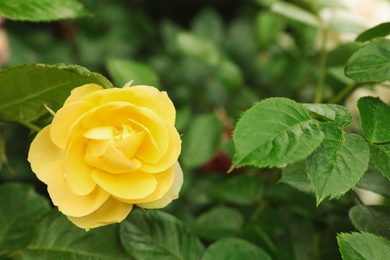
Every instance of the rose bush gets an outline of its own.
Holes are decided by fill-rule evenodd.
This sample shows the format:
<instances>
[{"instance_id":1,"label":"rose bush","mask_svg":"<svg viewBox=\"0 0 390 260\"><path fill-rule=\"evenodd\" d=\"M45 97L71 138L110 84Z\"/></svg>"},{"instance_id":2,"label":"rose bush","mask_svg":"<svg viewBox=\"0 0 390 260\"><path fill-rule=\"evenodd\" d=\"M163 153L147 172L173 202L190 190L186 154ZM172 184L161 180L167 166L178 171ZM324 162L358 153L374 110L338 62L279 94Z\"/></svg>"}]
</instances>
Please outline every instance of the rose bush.
<instances>
[{"instance_id":1,"label":"rose bush","mask_svg":"<svg viewBox=\"0 0 390 260\"><path fill-rule=\"evenodd\" d=\"M31 145L28 157L32 169L40 180L46 184L54 205L76 225L87 230L123 220L129 213L134 205L144 208L162 208L177 198L183 181L183 175L178 160L181 148L180 136L174 126L175 118L175 109L167 94L149 86L139 86L105 89L95 84L87 84L73 90L61 109L57 111L51 124L38 133Z\"/></svg>"}]
</instances>

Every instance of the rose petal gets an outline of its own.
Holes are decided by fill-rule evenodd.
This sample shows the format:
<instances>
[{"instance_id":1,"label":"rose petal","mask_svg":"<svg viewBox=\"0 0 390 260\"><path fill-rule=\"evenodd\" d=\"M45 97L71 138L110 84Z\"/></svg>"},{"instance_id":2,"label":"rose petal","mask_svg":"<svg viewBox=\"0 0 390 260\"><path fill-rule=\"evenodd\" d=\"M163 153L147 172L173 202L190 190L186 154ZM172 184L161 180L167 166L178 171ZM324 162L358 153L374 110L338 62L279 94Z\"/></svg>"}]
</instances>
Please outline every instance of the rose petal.
<instances>
[{"instance_id":1,"label":"rose petal","mask_svg":"<svg viewBox=\"0 0 390 260\"><path fill-rule=\"evenodd\" d=\"M127 158L133 158L135 154L143 142L145 136L145 132L136 132L134 131L131 133L122 140L116 143L115 146L125 154Z\"/></svg>"},{"instance_id":2,"label":"rose petal","mask_svg":"<svg viewBox=\"0 0 390 260\"><path fill-rule=\"evenodd\" d=\"M54 168L63 158L63 154L61 149L52 142L50 138L50 124L40 131L32 142L29 151L28 156L28 160L30 163L33 171L42 182L47 183L48 179Z\"/></svg>"},{"instance_id":3,"label":"rose petal","mask_svg":"<svg viewBox=\"0 0 390 260\"><path fill-rule=\"evenodd\" d=\"M166 170L169 167L177 160L180 154L181 150L181 141L180 136L176 129L172 124L166 123L166 128L169 135L168 139L169 141L169 146L167 152L161 157L159 161L154 164L150 164L145 162L142 165L140 169L147 172L157 172Z\"/></svg>"},{"instance_id":4,"label":"rose petal","mask_svg":"<svg viewBox=\"0 0 390 260\"><path fill-rule=\"evenodd\" d=\"M126 200L139 199L143 198L151 194L156 189L157 183L156 179L152 174L138 171L129 173L117 174L112 174L98 170L95 170L92 174L93 178L100 187L105 190L111 194L115 197Z\"/></svg>"},{"instance_id":5,"label":"rose petal","mask_svg":"<svg viewBox=\"0 0 390 260\"><path fill-rule=\"evenodd\" d=\"M93 84L86 84L79 87L75 88L72 90L70 95L66 100L64 104L64 106L76 101L88 95L89 94L103 89L104 88L99 85L95 84L91 83Z\"/></svg>"},{"instance_id":6,"label":"rose petal","mask_svg":"<svg viewBox=\"0 0 390 260\"><path fill-rule=\"evenodd\" d=\"M111 145L103 155L99 156L92 154L85 154L84 159L87 164L96 168L107 172L116 174L135 171L139 169L141 165L140 161L135 158L130 159L126 157L124 153L113 145ZM88 147L88 151L92 148Z\"/></svg>"},{"instance_id":7,"label":"rose petal","mask_svg":"<svg viewBox=\"0 0 390 260\"><path fill-rule=\"evenodd\" d=\"M86 113L90 112L95 107L93 103L82 101L77 101L63 107L57 111L52 123L51 128L50 135L52 140L56 145L62 149L65 149L65 146L68 139L71 138L70 132L72 128L82 117Z\"/></svg>"},{"instance_id":8,"label":"rose petal","mask_svg":"<svg viewBox=\"0 0 390 260\"><path fill-rule=\"evenodd\" d=\"M165 91L160 92L159 90L154 87L148 86L133 86L128 88L114 89L108 93L101 99L100 104L104 104L112 102L122 101L126 102L131 103L139 107L146 107L152 110L163 119L173 124L175 123L175 119L176 113L174 106L172 102Z\"/></svg>"},{"instance_id":9,"label":"rose petal","mask_svg":"<svg viewBox=\"0 0 390 260\"><path fill-rule=\"evenodd\" d=\"M109 198L110 194L105 191L98 186L95 187L95 188L90 194L83 196L76 195L68 186L64 178L61 164L57 164L57 165L52 173L48 182L48 191L54 205L58 206L60 211L67 215L78 217L84 216L90 214L98 208Z\"/></svg>"},{"instance_id":10,"label":"rose petal","mask_svg":"<svg viewBox=\"0 0 390 260\"><path fill-rule=\"evenodd\" d=\"M148 209L158 208L162 208L166 206L170 203L173 201L171 200L177 199L183 183L183 173L179 163L177 161L174 166L174 174L175 172L174 180L170 188L165 194L163 197L157 200L151 202L143 203L138 203L137 206Z\"/></svg>"},{"instance_id":11,"label":"rose petal","mask_svg":"<svg viewBox=\"0 0 390 260\"><path fill-rule=\"evenodd\" d=\"M91 139L98 140L102 140L113 139L114 135L114 128L111 126L103 126L99 127L96 127L91 129L84 133L84 137Z\"/></svg>"},{"instance_id":12,"label":"rose petal","mask_svg":"<svg viewBox=\"0 0 390 260\"><path fill-rule=\"evenodd\" d=\"M115 223L121 222L129 214L132 209L133 205L121 202L111 197L102 205L95 211L90 214L86 216L80 217L76 217L68 216L68 219L78 226L78 227L86 229L87 231L93 228L110 224Z\"/></svg>"},{"instance_id":13,"label":"rose petal","mask_svg":"<svg viewBox=\"0 0 390 260\"><path fill-rule=\"evenodd\" d=\"M123 106L118 102L118 106L104 111L103 116L105 124L110 125L119 125L119 126L130 123L131 127L137 131L141 132L145 132L148 134L136 154L136 157L148 163L155 163L160 160L161 156L166 153L168 146L168 134L165 126L165 122L156 114L152 110L144 108L136 107L132 105L127 105Z\"/></svg>"},{"instance_id":14,"label":"rose petal","mask_svg":"<svg viewBox=\"0 0 390 260\"><path fill-rule=\"evenodd\" d=\"M85 138L81 135L76 135L70 143L65 156L63 168L64 170L64 176L69 187L75 194L80 195L86 195L92 192L95 188L96 184L92 178L91 174L94 168L87 164L83 159L85 155L85 151L89 141L90 140Z\"/></svg>"},{"instance_id":15,"label":"rose petal","mask_svg":"<svg viewBox=\"0 0 390 260\"><path fill-rule=\"evenodd\" d=\"M176 167L172 166L165 171L153 174L156 179L157 183L157 185L155 191L149 195L142 199L134 200L121 200L125 202L133 204L155 201L163 197L168 191L171 187L175 177L175 168Z\"/></svg>"}]
</instances>

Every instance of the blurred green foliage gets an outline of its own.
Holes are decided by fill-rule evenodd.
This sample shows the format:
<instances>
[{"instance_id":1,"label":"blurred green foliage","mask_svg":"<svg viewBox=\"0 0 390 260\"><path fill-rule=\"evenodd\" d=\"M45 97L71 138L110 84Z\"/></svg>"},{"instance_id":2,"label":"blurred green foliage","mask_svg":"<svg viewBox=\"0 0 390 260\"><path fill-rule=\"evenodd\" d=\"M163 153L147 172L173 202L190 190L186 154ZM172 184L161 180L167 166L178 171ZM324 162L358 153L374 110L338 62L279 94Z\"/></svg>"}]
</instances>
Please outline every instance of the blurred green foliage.
<instances>
[{"instance_id":1,"label":"blurred green foliage","mask_svg":"<svg viewBox=\"0 0 390 260\"><path fill-rule=\"evenodd\" d=\"M340 232L361 231L374 232L375 226L361 228L363 222L355 217L359 210L365 213L366 221L374 221L367 208L356 208L356 194L351 190L337 200L326 200L316 207L316 198L305 173L306 167L300 161L284 168L260 169L249 167L238 169L227 175L234 153L231 136L234 125L243 112L262 99L270 97L286 97L302 103L310 103L314 101L342 103L352 90L366 82L355 82L343 73L348 60L360 47L360 42L340 42L330 49L320 43L324 32L319 16L320 8L338 1L212 0L199 1L79 0L93 17L40 23L30 23L8 20L1 27L7 32L11 52L4 68L26 63L76 64L106 76L117 88L134 79L133 85L150 84L167 91L177 109L176 127L183 136L183 145L181 158L185 179L180 199L173 202L166 210L178 219L158 212L148 216L154 225L151 230L137 211L118 227L107 227L110 237L115 238L120 231L124 251L133 252L132 244L125 240L126 236L137 237L139 228L145 240L152 246L163 241L166 247L175 246L180 255L187 246L191 257L196 258L205 250L204 259L216 259L216 251L231 246L250 250L256 245L252 255L275 259L341 259L335 235ZM32 132L23 126L2 122L0 141L0 183L19 181L33 184L38 192L46 196L45 187L35 178L26 159L29 145L33 137ZM388 182L375 168L371 168L357 186L383 195L380 218L389 206ZM80 250L72 244L73 239L84 236L75 227L69 227L74 237L58 242L58 248L65 251ZM43 227L51 223L62 226L66 219L51 210L38 224ZM155 232L165 224L173 230L169 241L159 237L154 242ZM377 150L378 158L388 158L388 144L372 145L371 150ZM95 230L87 235L89 249L102 233ZM346 244L350 238L340 234L343 255L353 250ZM35 234L32 240L32 248L50 244ZM46 126L52 117L47 113L34 123L39 126ZM349 68L351 73L357 67L358 76L363 61L355 59ZM306 104L306 108L326 121L327 117ZM178 246L176 241L185 232L186 243ZM26 249L21 254L26 257L34 257L34 253ZM366 38L376 38L377 34L371 31ZM388 46L388 42L382 39L376 44ZM354 215L354 221L350 222L349 213ZM142 250L134 258L144 256ZM101 256L107 256L103 247ZM119 249L117 255L125 254ZM334 107L340 114L342 109Z\"/></svg>"}]
</instances>

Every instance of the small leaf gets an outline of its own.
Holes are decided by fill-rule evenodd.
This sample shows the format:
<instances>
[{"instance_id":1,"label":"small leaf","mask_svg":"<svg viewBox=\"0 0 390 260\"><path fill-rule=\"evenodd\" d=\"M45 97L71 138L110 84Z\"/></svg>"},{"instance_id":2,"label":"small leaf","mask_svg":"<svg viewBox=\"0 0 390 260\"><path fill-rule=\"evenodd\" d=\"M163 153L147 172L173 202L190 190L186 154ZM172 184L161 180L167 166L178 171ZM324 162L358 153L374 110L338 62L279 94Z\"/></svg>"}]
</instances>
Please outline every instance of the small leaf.
<instances>
[{"instance_id":1,"label":"small leaf","mask_svg":"<svg viewBox=\"0 0 390 260\"><path fill-rule=\"evenodd\" d=\"M274 3L273 3L271 7L271 10L276 13L279 14L288 18L314 27L319 28L321 27L321 23L318 17L317 16L302 8L296 5L285 2L278 1Z\"/></svg>"},{"instance_id":2,"label":"small leaf","mask_svg":"<svg viewBox=\"0 0 390 260\"><path fill-rule=\"evenodd\" d=\"M258 201L262 198L264 190L264 184L261 180L257 175L250 176L244 175L239 175L230 177L214 189L210 196L215 199L221 201L239 205L252 205L259 202Z\"/></svg>"},{"instance_id":3,"label":"small leaf","mask_svg":"<svg viewBox=\"0 0 390 260\"><path fill-rule=\"evenodd\" d=\"M359 110L360 116L361 128L367 140L373 143L381 143L390 141L390 106L382 102L379 98L369 97L363 97L358 100L357 105Z\"/></svg>"},{"instance_id":4,"label":"small leaf","mask_svg":"<svg viewBox=\"0 0 390 260\"><path fill-rule=\"evenodd\" d=\"M41 21L51 21L56 20L77 18L79 17L88 16L92 15L86 10L85 10L81 3L75 0L25 0L21 1L15 0L8 0L6 1L0 1L0 17L6 18L11 20L30 21L36 22Z\"/></svg>"},{"instance_id":5,"label":"small leaf","mask_svg":"<svg viewBox=\"0 0 390 260\"><path fill-rule=\"evenodd\" d=\"M379 170L372 166L370 166L367 172L358 184L358 187L372 191L382 195L390 198L390 183Z\"/></svg>"},{"instance_id":6,"label":"small leaf","mask_svg":"<svg viewBox=\"0 0 390 260\"><path fill-rule=\"evenodd\" d=\"M205 63L205 64L214 66L218 64L221 58L218 48L211 42L201 37L190 33L182 32L177 35L177 43L180 50L185 54L189 56L197 59Z\"/></svg>"},{"instance_id":7,"label":"small leaf","mask_svg":"<svg viewBox=\"0 0 390 260\"><path fill-rule=\"evenodd\" d=\"M343 259L347 260L351 260L384 259L388 259L390 252L390 242L388 239L368 233L352 233L350 234L346 233L338 234L337 238L339 246Z\"/></svg>"},{"instance_id":8,"label":"small leaf","mask_svg":"<svg viewBox=\"0 0 390 260\"><path fill-rule=\"evenodd\" d=\"M377 235L386 237L390 240L390 227L389 208L382 206L371 206L357 205L351 208L349 212L349 216L354 226L360 231L369 232Z\"/></svg>"},{"instance_id":9,"label":"small leaf","mask_svg":"<svg viewBox=\"0 0 390 260\"><path fill-rule=\"evenodd\" d=\"M159 80L158 76L154 70L145 64L133 61L121 59L111 59L106 62L106 66L109 73L113 79L116 86L121 87L130 81L134 80L133 85L144 85L153 86L157 88L159 87Z\"/></svg>"},{"instance_id":10,"label":"small leaf","mask_svg":"<svg viewBox=\"0 0 390 260\"><path fill-rule=\"evenodd\" d=\"M209 240L216 240L225 237L229 236L233 236L239 234L243 227L244 221L243 215L236 209L225 207L215 207L210 210L203 213L196 219L195 224L195 229L197 234L203 238Z\"/></svg>"},{"instance_id":11,"label":"small leaf","mask_svg":"<svg viewBox=\"0 0 390 260\"><path fill-rule=\"evenodd\" d=\"M232 260L253 259L266 260L271 260L271 257L262 249L253 244L242 239L236 238L223 238L210 245L205 252L204 256L203 256L202 260L223 260L227 259Z\"/></svg>"},{"instance_id":12,"label":"small leaf","mask_svg":"<svg viewBox=\"0 0 390 260\"><path fill-rule=\"evenodd\" d=\"M184 166L189 167L196 167L201 165L205 163L211 159L215 154L221 143L221 138L223 130L222 126L217 117L213 114L205 114L194 118L189 126L189 128L183 137L183 145L181 155L181 160Z\"/></svg>"},{"instance_id":13,"label":"small leaf","mask_svg":"<svg viewBox=\"0 0 390 260\"><path fill-rule=\"evenodd\" d=\"M308 175L314 189L317 199L317 206L325 197L336 198L342 195L354 186L361 178L368 167L369 159L369 151L368 146L364 139L358 135L346 133L335 123L324 123L321 130L325 133L325 137L322 143L312 155L308 157L307 165Z\"/></svg>"},{"instance_id":14,"label":"small leaf","mask_svg":"<svg viewBox=\"0 0 390 260\"><path fill-rule=\"evenodd\" d=\"M285 183L301 191L308 193L312 193L313 189L309 180L306 168L306 160L302 160L286 166L283 170L282 172L282 176L279 182Z\"/></svg>"},{"instance_id":15,"label":"small leaf","mask_svg":"<svg viewBox=\"0 0 390 260\"><path fill-rule=\"evenodd\" d=\"M90 72L86 69L80 66L59 64L55 65L37 64L27 64L25 65L20 65L4 70L0 70L0 85L3 86L0 90L0 121L6 121L17 122L23 124L28 124L48 113L47 109L43 106L46 105L55 111L61 107L73 88L89 83L95 83L107 88L113 86L106 78L99 74Z\"/></svg>"},{"instance_id":16,"label":"small leaf","mask_svg":"<svg viewBox=\"0 0 390 260\"><path fill-rule=\"evenodd\" d=\"M343 128L348 126L352 121L352 116L348 109L343 106L338 105L334 104L302 104L304 107L313 113L317 116L327 121L333 121L335 122Z\"/></svg>"},{"instance_id":17,"label":"small leaf","mask_svg":"<svg viewBox=\"0 0 390 260\"><path fill-rule=\"evenodd\" d=\"M62 214L55 209L53 209L40 220L34 227L34 235L31 242L28 247L21 252L22 259L32 260L39 259L79 259L102 260L126 259L128 258L120 244L119 238L118 225L111 225L94 229L88 232L75 226Z\"/></svg>"},{"instance_id":18,"label":"small leaf","mask_svg":"<svg viewBox=\"0 0 390 260\"><path fill-rule=\"evenodd\" d=\"M30 240L32 234L31 230L38 218L49 210L49 204L47 200L35 192L31 186L23 184L5 184L0 187L0 210L1 214L0 223L0 255L8 254L21 249L27 246Z\"/></svg>"},{"instance_id":19,"label":"small leaf","mask_svg":"<svg viewBox=\"0 0 390 260\"><path fill-rule=\"evenodd\" d=\"M355 41L363 42L368 41L369 41L375 38L382 37L386 36L390 34L390 24L389 22L387 23L383 23L378 25L363 32L358 35Z\"/></svg>"},{"instance_id":20,"label":"small leaf","mask_svg":"<svg viewBox=\"0 0 390 260\"><path fill-rule=\"evenodd\" d=\"M384 176L386 176L390 181L390 144L381 145L369 144L370 152L371 159L376 168L380 170Z\"/></svg>"},{"instance_id":21,"label":"small leaf","mask_svg":"<svg viewBox=\"0 0 390 260\"><path fill-rule=\"evenodd\" d=\"M305 158L313 152L320 144L323 138L323 133L320 131L318 122L312 119L304 106L289 99L285 98L271 98L260 102L244 113L243 117L238 121L233 134L233 140L236 152L233 162L235 167L250 165L260 167L269 167L292 163Z\"/></svg>"},{"instance_id":22,"label":"small leaf","mask_svg":"<svg viewBox=\"0 0 390 260\"><path fill-rule=\"evenodd\" d=\"M367 44L362 47L350 57L347 63L345 70L346 75L351 78L359 82L382 82L390 80L390 40L384 39L377 39Z\"/></svg>"},{"instance_id":23,"label":"small leaf","mask_svg":"<svg viewBox=\"0 0 390 260\"><path fill-rule=\"evenodd\" d=\"M136 259L184 259L188 260L195 259L199 259L203 251L203 247L198 239L188 231L182 222L167 213L156 210L152 210L147 212L143 212L139 210L134 210L125 221L121 222L120 227L120 237L123 245L129 255Z\"/></svg>"}]
</instances>

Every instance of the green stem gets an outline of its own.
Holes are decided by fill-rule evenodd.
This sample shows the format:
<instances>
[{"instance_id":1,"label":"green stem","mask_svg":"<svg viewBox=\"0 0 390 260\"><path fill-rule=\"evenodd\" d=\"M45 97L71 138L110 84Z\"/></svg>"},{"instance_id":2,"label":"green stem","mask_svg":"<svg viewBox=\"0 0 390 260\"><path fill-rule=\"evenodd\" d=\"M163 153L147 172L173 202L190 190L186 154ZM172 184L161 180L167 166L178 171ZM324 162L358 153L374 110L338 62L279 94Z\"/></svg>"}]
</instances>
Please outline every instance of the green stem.
<instances>
[{"instance_id":1,"label":"green stem","mask_svg":"<svg viewBox=\"0 0 390 260\"><path fill-rule=\"evenodd\" d=\"M353 90L359 85L356 83L352 83L343 89L328 102L334 104L338 103Z\"/></svg>"},{"instance_id":2,"label":"green stem","mask_svg":"<svg viewBox=\"0 0 390 260\"><path fill-rule=\"evenodd\" d=\"M314 103L321 103L323 99L324 85L325 78L326 74L327 56L327 36L328 32L326 28L323 28L321 32L322 32L321 46L320 61L319 75L317 83L314 101Z\"/></svg>"}]
</instances>

